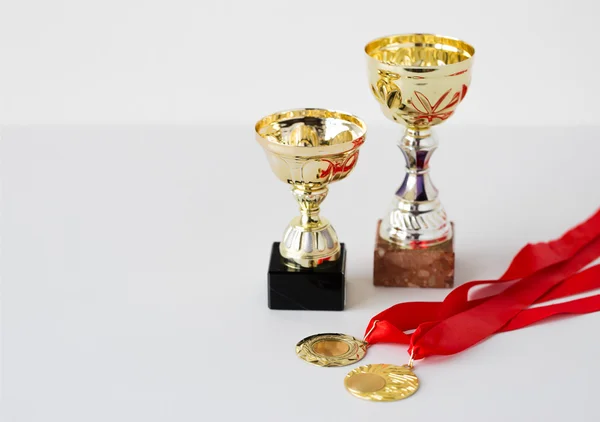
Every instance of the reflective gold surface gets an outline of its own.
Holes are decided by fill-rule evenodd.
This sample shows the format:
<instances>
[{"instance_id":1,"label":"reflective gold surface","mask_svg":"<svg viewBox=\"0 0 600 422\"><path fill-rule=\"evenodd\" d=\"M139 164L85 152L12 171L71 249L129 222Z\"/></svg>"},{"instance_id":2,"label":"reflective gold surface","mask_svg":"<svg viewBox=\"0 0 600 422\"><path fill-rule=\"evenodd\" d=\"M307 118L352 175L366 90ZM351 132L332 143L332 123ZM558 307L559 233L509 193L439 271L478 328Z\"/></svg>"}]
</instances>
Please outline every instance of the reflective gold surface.
<instances>
[{"instance_id":1,"label":"reflective gold surface","mask_svg":"<svg viewBox=\"0 0 600 422\"><path fill-rule=\"evenodd\" d=\"M419 68L441 66L462 62L467 60L474 55L474 48L463 41L449 37L431 34L401 34L382 37L371 42L365 47L365 51L368 55L385 64Z\"/></svg>"},{"instance_id":2,"label":"reflective gold surface","mask_svg":"<svg viewBox=\"0 0 600 422\"><path fill-rule=\"evenodd\" d=\"M349 372L344 381L344 385L349 392L355 396L366 400L377 401L394 401L406 398L414 394L418 389L419 385L419 381L417 377L408 366L401 366L382 364L372 364L359 367Z\"/></svg>"},{"instance_id":3,"label":"reflective gold surface","mask_svg":"<svg viewBox=\"0 0 600 422\"><path fill-rule=\"evenodd\" d=\"M336 333L327 333L309 336L299 342L296 346L296 352L299 357L309 363L323 367L329 367L344 366L355 363L365 356L367 348L367 343L363 341L347 335Z\"/></svg>"},{"instance_id":4,"label":"reflective gold surface","mask_svg":"<svg viewBox=\"0 0 600 422\"><path fill-rule=\"evenodd\" d=\"M328 193L328 184L344 178L351 172L357 163L360 147L364 142L366 134L366 125L361 119L346 113L322 109L299 109L274 113L258 121L255 126L256 138L264 150L272 170L279 179L291 185L293 194L299 204L301 215L293 219L284 233L284 237L280 245L280 252L289 266L296 267L312 268L338 259L340 252L340 244L335 231L328 221L319 215L320 205Z\"/></svg>"},{"instance_id":5,"label":"reflective gold surface","mask_svg":"<svg viewBox=\"0 0 600 422\"><path fill-rule=\"evenodd\" d=\"M403 123L412 128L426 128L441 123L452 115L466 94L471 78L471 67L475 50L470 44L453 38L430 34L407 34L383 37L366 44L365 51L368 57L369 81L373 93L381 105L382 110L388 118Z\"/></svg>"},{"instance_id":6,"label":"reflective gold surface","mask_svg":"<svg viewBox=\"0 0 600 422\"><path fill-rule=\"evenodd\" d=\"M346 381L346 386L350 391L357 392L364 394L369 393L373 393L384 388L386 384L386 379L382 376L378 374L370 373L357 373L349 377Z\"/></svg>"},{"instance_id":7,"label":"reflective gold surface","mask_svg":"<svg viewBox=\"0 0 600 422\"><path fill-rule=\"evenodd\" d=\"M337 357L346 354L350 349L350 345L346 342L335 340L337 341L329 340L321 340L313 343L313 351L317 354L330 357Z\"/></svg>"},{"instance_id":8,"label":"reflective gold surface","mask_svg":"<svg viewBox=\"0 0 600 422\"><path fill-rule=\"evenodd\" d=\"M362 145L366 131L366 124L358 117L342 112L323 109L313 109L307 108L278 112L265 117L256 123L255 128L258 142L267 150L283 157L315 159L321 157L328 156L339 157L339 155L355 151L357 144ZM312 184L318 186L332 182L331 178L323 178L311 173L309 178L296 178L289 172L280 172L273 170L282 181L289 183Z\"/></svg>"}]
</instances>

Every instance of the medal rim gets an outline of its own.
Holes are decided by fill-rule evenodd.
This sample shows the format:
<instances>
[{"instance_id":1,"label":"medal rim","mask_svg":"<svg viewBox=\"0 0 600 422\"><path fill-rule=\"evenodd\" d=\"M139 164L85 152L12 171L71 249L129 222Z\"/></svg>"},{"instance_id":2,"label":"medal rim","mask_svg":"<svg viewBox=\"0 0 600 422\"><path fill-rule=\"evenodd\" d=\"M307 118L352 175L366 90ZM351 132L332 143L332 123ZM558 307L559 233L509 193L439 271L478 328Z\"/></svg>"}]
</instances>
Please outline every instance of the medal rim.
<instances>
[{"instance_id":1,"label":"medal rim","mask_svg":"<svg viewBox=\"0 0 600 422\"><path fill-rule=\"evenodd\" d=\"M354 369L347 374L344 380L344 385L347 391L354 396L365 400L374 401L396 401L405 399L413 395L418 391L420 384L419 380L417 376L408 365L404 365L400 366L388 364L367 364ZM372 392L361 392L356 390L352 390L348 385L348 380L357 375L366 373L376 374L384 378L386 384L382 389ZM390 375L392 374L398 374L411 377L412 379L407 390L406 382L402 383L395 381Z\"/></svg>"},{"instance_id":2,"label":"medal rim","mask_svg":"<svg viewBox=\"0 0 600 422\"><path fill-rule=\"evenodd\" d=\"M309 336L298 342L296 346L296 353L299 358L311 364L322 367L337 367L350 365L361 360L365 356L367 349L367 343L352 336L339 333L321 333ZM317 342L331 340L344 342L349 346L349 350L343 354L338 356L328 356L317 353L313 347Z\"/></svg>"}]
</instances>

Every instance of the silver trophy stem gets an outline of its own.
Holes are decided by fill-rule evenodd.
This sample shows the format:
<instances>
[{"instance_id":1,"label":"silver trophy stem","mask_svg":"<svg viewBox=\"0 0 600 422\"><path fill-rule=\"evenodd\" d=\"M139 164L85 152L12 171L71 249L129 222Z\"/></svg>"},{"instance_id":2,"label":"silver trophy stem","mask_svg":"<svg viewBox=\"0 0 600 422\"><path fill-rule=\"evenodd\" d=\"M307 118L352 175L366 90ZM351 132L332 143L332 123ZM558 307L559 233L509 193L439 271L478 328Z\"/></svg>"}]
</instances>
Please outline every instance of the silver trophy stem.
<instances>
[{"instance_id":1,"label":"silver trophy stem","mask_svg":"<svg viewBox=\"0 0 600 422\"><path fill-rule=\"evenodd\" d=\"M438 198L438 192L431 180L429 173L429 161L438 144L437 140L430 129L415 129L407 128L403 137L399 142L399 146L406 160L406 173L403 183L396 193L389 210L383 219L380 229L380 236L384 239L403 248L413 249L430 247L452 238L452 228L447 218L445 211Z\"/></svg>"}]
</instances>

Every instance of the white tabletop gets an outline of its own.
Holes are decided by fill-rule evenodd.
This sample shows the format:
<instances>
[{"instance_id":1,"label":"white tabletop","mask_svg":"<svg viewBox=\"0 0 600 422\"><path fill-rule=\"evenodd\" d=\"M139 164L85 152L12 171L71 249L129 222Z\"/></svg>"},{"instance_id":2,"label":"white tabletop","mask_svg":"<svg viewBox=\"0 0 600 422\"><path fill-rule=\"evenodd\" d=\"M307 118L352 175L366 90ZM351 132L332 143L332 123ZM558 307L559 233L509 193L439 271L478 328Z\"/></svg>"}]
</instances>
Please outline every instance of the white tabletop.
<instances>
[{"instance_id":1,"label":"white tabletop","mask_svg":"<svg viewBox=\"0 0 600 422\"><path fill-rule=\"evenodd\" d=\"M352 367L327 369L310 366L296 357L293 348L299 339L318 332L342 332L360 337L371 316L395 303L414 300L441 300L449 291L373 287L371 278L375 225L402 179L402 158L394 143L401 133L392 123L371 127L356 170L345 181L332 185L322 208L347 246L347 309L342 312L271 311L267 307L266 273L271 243L279 240L286 223L296 214L296 205L286 186L274 178L250 127L10 127L3 129L0 147L2 267L3 416L7 422L206 421L377 421L382 420L437 421L598 421L598 375L600 371L600 313L562 319L494 337L458 355L418 362L421 390L408 400L391 403L370 403L352 397L343 387L343 377ZM592 214L600 204L599 129L459 127L439 127L440 147L432 159L434 181L456 229L456 282L499 277L517 251L528 242L551 240ZM371 348L362 363L406 363L405 347L378 345Z\"/></svg>"}]
</instances>

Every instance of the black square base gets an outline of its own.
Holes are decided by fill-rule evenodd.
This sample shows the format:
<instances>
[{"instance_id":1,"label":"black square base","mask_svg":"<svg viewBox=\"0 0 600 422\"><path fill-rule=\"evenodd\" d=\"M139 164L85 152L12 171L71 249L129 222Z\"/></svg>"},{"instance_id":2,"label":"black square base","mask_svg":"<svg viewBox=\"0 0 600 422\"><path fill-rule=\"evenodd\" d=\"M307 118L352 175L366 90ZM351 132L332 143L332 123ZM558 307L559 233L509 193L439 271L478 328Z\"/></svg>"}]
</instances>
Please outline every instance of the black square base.
<instances>
[{"instance_id":1,"label":"black square base","mask_svg":"<svg viewBox=\"0 0 600 422\"><path fill-rule=\"evenodd\" d=\"M279 250L279 242L274 242L272 249L268 275L268 305L270 309L289 310L325 310L340 311L344 309L345 301L345 272L346 254L345 245L341 243L341 253L339 259L324 266L311 269L294 269L287 266L283 263Z\"/></svg>"}]
</instances>

